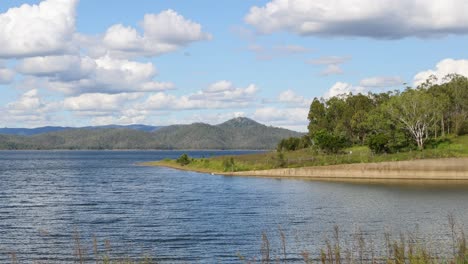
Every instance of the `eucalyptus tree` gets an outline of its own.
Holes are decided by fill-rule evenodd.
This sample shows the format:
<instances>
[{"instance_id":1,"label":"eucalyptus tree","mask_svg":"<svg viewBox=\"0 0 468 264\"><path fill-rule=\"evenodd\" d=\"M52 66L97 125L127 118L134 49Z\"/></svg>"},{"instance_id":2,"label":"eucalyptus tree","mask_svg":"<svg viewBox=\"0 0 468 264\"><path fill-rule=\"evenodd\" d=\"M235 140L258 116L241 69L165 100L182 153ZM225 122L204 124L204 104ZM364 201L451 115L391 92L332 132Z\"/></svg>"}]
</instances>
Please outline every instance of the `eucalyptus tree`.
<instances>
[{"instance_id":1,"label":"eucalyptus tree","mask_svg":"<svg viewBox=\"0 0 468 264\"><path fill-rule=\"evenodd\" d=\"M393 120L402 124L404 128L408 130L420 150L424 149L424 144L430 137L430 133L434 123L437 119L438 114L435 112L440 111L440 107L438 105L437 98L424 89L407 89L407 90L398 95L392 97L385 106L385 108Z\"/></svg>"}]
</instances>

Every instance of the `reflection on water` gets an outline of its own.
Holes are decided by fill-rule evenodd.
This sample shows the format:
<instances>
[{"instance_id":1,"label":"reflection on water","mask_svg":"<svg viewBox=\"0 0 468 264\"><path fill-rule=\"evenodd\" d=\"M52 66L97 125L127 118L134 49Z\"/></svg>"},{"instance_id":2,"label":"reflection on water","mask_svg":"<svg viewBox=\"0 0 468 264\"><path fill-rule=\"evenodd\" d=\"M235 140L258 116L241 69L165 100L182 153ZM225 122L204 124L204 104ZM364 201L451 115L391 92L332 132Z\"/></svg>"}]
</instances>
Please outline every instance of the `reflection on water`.
<instances>
[{"instance_id":1,"label":"reflection on water","mask_svg":"<svg viewBox=\"0 0 468 264\"><path fill-rule=\"evenodd\" d=\"M445 185L440 182L402 184L398 182L384 183L346 183L215 176L162 168L134 166L136 162L178 157L182 152L160 151L19 151L15 152L0 152L0 262L9 262L9 252L16 252L21 263L45 260L49 263L71 262L73 255L73 232L78 230L88 251L92 253L92 235L96 236L102 249L105 240L111 241L113 252L121 252L131 256L152 255L169 263L180 262L223 263L238 262L237 252L247 256L260 255L261 232L268 232L274 248L279 241L278 226L286 232L289 257L296 258L303 249L314 252L323 245L325 236L338 224L344 238L351 237L358 227L366 231L364 235L378 242L386 231L397 233L418 229L420 233L430 234L433 241L447 241L449 233L447 215L452 212L460 223L468 221L468 184ZM227 152L190 152L191 156L209 156Z\"/></svg>"}]
</instances>

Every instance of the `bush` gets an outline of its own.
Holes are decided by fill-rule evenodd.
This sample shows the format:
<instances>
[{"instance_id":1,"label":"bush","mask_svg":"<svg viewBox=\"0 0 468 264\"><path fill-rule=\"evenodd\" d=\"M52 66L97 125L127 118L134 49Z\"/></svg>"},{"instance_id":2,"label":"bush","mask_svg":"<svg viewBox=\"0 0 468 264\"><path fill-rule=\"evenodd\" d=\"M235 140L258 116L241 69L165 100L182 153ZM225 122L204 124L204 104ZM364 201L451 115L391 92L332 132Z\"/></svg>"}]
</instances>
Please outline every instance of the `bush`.
<instances>
[{"instance_id":1,"label":"bush","mask_svg":"<svg viewBox=\"0 0 468 264\"><path fill-rule=\"evenodd\" d=\"M368 145L372 152L373 152L377 154L384 153L388 153L389 151L389 140L390 140L388 136L382 133L371 135L370 135L368 139Z\"/></svg>"},{"instance_id":2,"label":"bush","mask_svg":"<svg viewBox=\"0 0 468 264\"><path fill-rule=\"evenodd\" d=\"M292 137L281 140L278 144L277 149L278 152L285 151L293 151L310 147L312 145L310 137L308 135L304 135L304 136L300 138Z\"/></svg>"},{"instance_id":3,"label":"bush","mask_svg":"<svg viewBox=\"0 0 468 264\"><path fill-rule=\"evenodd\" d=\"M277 152L276 160L275 165L277 167L282 168L286 167L287 163L285 159L284 154L281 152Z\"/></svg>"},{"instance_id":4,"label":"bush","mask_svg":"<svg viewBox=\"0 0 468 264\"><path fill-rule=\"evenodd\" d=\"M293 151L298 149L301 142L301 139L299 138L292 137L285 139L281 140L277 147L277 151L279 152L284 151Z\"/></svg>"},{"instance_id":5,"label":"bush","mask_svg":"<svg viewBox=\"0 0 468 264\"><path fill-rule=\"evenodd\" d=\"M190 164L191 161L188 155L184 153L184 154L181 155L176 161L176 162L182 166L184 166Z\"/></svg>"},{"instance_id":6,"label":"bush","mask_svg":"<svg viewBox=\"0 0 468 264\"><path fill-rule=\"evenodd\" d=\"M327 153L337 153L347 146L347 141L345 137L337 135L334 134L323 130L322 130L318 132L317 132L314 137L315 144L323 151Z\"/></svg>"},{"instance_id":7,"label":"bush","mask_svg":"<svg viewBox=\"0 0 468 264\"><path fill-rule=\"evenodd\" d=\"M225 172L229 172L227 171L234 172L235 170L235 165L234 158L232 157L228 159L227 158L223 160L223 167Z\"/></svg>"}]
</instances>

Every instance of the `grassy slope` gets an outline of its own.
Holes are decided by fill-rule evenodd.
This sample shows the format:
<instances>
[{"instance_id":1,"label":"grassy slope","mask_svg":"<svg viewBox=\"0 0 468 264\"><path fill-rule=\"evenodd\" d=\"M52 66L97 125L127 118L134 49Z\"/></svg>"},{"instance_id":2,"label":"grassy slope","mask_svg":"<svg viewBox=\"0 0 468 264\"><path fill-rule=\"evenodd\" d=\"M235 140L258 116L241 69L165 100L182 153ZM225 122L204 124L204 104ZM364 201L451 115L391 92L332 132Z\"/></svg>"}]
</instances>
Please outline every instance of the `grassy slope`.
<instances>
[{"instance_id":1,"label":"grassy slope","mask_svg":"<svg viewBox=\"0 0 468 264\"><path fill-rule=\"evenodd\" d=\"M328 155L320 154L311 149L306 149L284 153L284 159L286 162L286 167L295 168L300 167L344 164L395 161L436 158L463 157L468 157L468 135L452 138L450 142L446 142L439 145L435 148L430 148L423 151L416 151L388 154L376 155L372 154L368 147L362 146L346 149L346 154ZM264 170L269 169L278 168L278 154L275 152L267 152L269 153L244 155L238 156L226 156L210 158L193 159L189 165L181 166L173 160L165 160L145 163L142 165L159 166L165 166L180 169L204 172L210 172L219 173L228 171L232 171L232 166L226 167L224 163L232 158L234 161L234 171Z\"/></svg>"}]
</instances>

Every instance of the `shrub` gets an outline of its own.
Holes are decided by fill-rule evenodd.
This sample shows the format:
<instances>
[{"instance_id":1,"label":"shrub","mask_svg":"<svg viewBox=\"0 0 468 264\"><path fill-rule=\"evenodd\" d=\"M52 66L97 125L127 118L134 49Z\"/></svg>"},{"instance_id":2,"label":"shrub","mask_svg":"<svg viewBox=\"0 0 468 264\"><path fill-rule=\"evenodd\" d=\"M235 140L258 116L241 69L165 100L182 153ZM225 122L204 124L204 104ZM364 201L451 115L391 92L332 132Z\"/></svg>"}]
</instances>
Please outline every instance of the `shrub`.
<instances>
[{"instance_id":1,"label":"shrub","mask_svg":"<svg viewBox=\"0 0 468 264\"><path fill-rule=\"evenodd\" d=\"M184 153L184 154L181 155L176 161L176 162L182 166L184 166L190 164L191 161L188 155Z\"/></svg>"},{"instance_id":2,"label":"shrub","mask_svg":"<svg viewBox=\"0 0 468 264\"><path fill-rule=\"evenodd\" d=\"M224 170L225 172L229 171L234 172L235 170L235 165L234 158L232 157L228 159L227 158L223 160L223 164Z\"/></svg>"},{"instance_id":3,"label":"shrub","mask_svg":"<svg viewBox=\"0 0 468 264\"><path fill-rule=\"evenodd\" d=\"M310 147L312 145L310 137L308 135L304 135L304 136L300 138L292 137L284 139L283 139L279 142L277 146L277 150L278 152L285 151L293 151Z\"/></svg>"},{"instance_id":4,"label":"shrub","mask_svg":"<svg viewBox=\"0 0 468 264\"><path fill-rule=\"evenodd\" d=\"M323 130L321 130L316 133L314 137L315 144L323 151L327 153L337 153L341 150L346 147L348 142L347 141L345 137L337 135L334 134Z\"/></svg>"},{"instance_id":5,"label":"shrub","mask_svg":"<svg viewBox=\"0 0 468 264\"><path fill-rule=\"evenodd\" d=\"M382 153L388 153L389 151L389 140L390 140L388 136L382 133L371 135L370 135L368 139L368 145L372 152L379 154Z\"/></svg>"},{"instance_id":6,"label":"shrub","mask_svg":"<svg viewBox=\"0 0 468 264\"><path fill-rule=\"evenodd\" d=\"M278 167L282 168L286 167L287 163L285 159L284 154L281 152L277 152L276 161L276 167Z\"/></svg>"}]
</instances>

